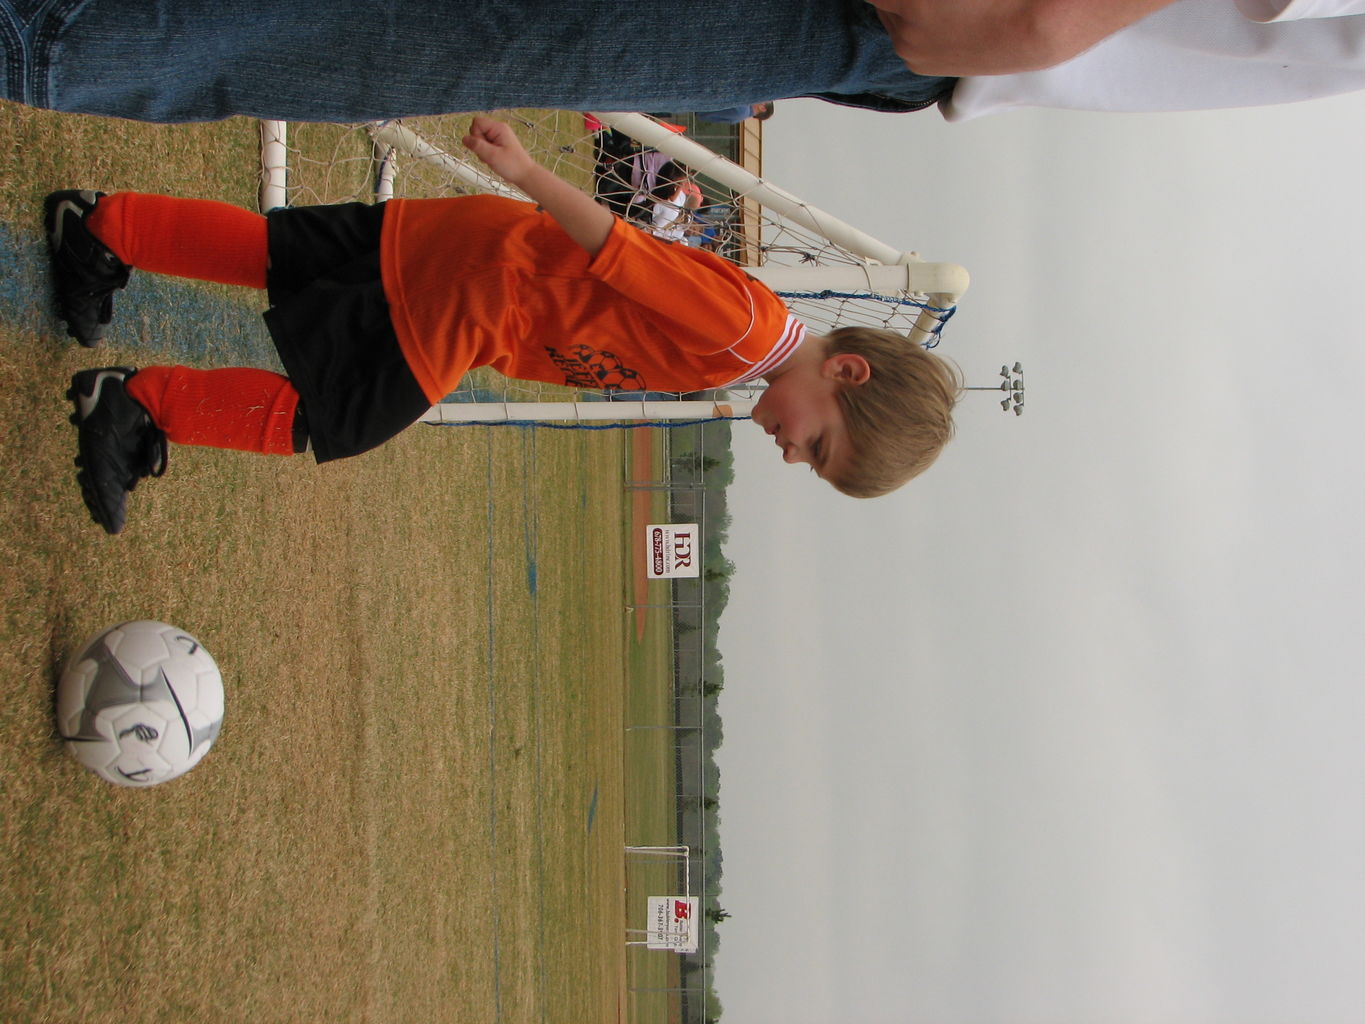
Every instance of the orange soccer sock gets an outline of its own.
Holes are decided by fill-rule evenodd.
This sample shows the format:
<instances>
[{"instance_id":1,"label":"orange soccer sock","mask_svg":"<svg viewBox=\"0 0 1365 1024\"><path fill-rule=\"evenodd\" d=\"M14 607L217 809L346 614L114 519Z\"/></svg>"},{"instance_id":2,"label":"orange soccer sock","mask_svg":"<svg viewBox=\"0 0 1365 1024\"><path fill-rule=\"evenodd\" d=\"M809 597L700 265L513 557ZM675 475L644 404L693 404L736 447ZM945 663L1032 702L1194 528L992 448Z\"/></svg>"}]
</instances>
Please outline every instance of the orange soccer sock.
<instances>
[{"instance_id":1,"label":"orange soccer sock","mask_svg":"<svg viewBox=\"0 0 1365 1024\"><path fill-rule=\"evenodd\" d=\"M265 370L242 368L208 370L159 366L143 368L127 380L127 394L146 408L153 421L174 443L273 454L290 454L303 450L306 431L295 431L300 397L287 377Z\"/></svg>"},{"instance_id":2,"label":"orange soccer sock","mask_svg":"<svg viewBox=\"0 0 1365 1024\"><path fill-rule=\"evenodd\" d=\"M127 192L102 196L85 221L88 229L128 265L151 272L263 289L266 285L268 253L266 218L245 209L221 202Z\"/></svg>"}]
</instances>

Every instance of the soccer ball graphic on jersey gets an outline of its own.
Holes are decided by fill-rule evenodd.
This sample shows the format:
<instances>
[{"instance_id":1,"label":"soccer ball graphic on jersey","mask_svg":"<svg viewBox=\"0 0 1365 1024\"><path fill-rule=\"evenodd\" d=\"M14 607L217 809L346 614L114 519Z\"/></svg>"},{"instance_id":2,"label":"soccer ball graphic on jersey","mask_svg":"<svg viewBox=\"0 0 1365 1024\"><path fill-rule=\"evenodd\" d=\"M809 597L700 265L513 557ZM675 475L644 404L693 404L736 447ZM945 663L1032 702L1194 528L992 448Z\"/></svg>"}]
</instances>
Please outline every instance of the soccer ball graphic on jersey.
<instances>
[{"instance_id":1,"label":"soccer ball graphic on jersey","mask_svg":"<svg viewBox=\"0 0 1365 1024\"><path fill-rule=\"evenodd\" d=\"M132 621L113 626L94 637L72 656L58 683L56 695L57 727L69 750L85 767L114 784L133 787L151 786L184 774L200 761L220 732L224 709L224 692L217 664L193 636L173 626L155 621Z\"/></svg>"},{"instance_id":2,"label":"soccer ball graphic on jersey","mask_svg":"<svg viewBox=\"0 0 1365 1024\"><path fill-rule=\"evenodd\" d=\"M615 354L607 351L597 351L587 358L586 364L597 386L606 392L636 391L645 390L644 380L637 371L624 365Z\"/></svg>"}]
</instances>

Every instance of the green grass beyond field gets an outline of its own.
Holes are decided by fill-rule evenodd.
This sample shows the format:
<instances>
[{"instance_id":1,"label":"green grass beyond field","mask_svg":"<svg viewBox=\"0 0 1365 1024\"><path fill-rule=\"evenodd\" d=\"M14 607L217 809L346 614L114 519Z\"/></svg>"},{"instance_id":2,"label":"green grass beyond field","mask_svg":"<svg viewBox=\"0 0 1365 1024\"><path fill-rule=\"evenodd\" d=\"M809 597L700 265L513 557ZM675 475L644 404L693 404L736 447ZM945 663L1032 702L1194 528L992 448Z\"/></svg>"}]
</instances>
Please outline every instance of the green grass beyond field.
<instances>
[{"instance_id":1,"label":"green grass beyond field","mask_svg":"<svg viewBox=\"0 0 1365 1024\"><path fill-rule=\"evenodd\" d=\"M63 394L70 374L82 366L176 360L211 366L270 357L250 294L137 279L120 300L111 341L94 353L66 340L49 312L37 219L41 195L57 187L133 188L255 202L255 122L159 128L0 109L0 682L0 1021L312 1021L597 1022L631 1018L623 945L626 815L623 718L628 684L656 686L670 643L656 628L639 638L625 613L631 509L622 487L628 434L415 427L381 450L338 464L174 448L166 478L146 481L131 497L128 533L111 539L89 521L73 479L74 439ZM205 761L185 777L146 791L119 790L80 769L53 734L52 683L71 650L108 624L137 617L167 620L195 634L219 662L228 692L224 731Z\"/></svg>"}]
</instances>

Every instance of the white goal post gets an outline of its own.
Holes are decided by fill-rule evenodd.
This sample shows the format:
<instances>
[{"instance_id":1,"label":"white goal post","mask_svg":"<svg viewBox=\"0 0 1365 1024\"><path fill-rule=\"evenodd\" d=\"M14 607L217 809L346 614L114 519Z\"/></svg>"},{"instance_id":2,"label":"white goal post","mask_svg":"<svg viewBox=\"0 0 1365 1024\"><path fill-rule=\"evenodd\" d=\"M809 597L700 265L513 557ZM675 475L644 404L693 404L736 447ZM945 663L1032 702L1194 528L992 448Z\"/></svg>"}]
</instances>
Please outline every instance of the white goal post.
<instances>
[{"instance_id":1,"label":"white goal post","mask_svg":"<svg viewBox=\"0 0 1365 1024\"><path fill-rule=\"evenodd\" d=\"M861 261L839 267L787 267L765 264L749 267L748 272L777 291L859 291L880 295L914 294L926 296L929 306L952 308L968 288L969 279L964 267L954 264L924 262L916 252L902 252L806 202L683 135L671 131L653 119L639 113L595 113L600 121L708 176L750 200L828 240ZM926 336L937 334L938 321L927 311L916 318L911 330Z\"/></svg>"},{"instance_id":2,"label":"white goal post","mask_svg":"<svg viewBox=\"0 0 1365 1024\"><path fill-rule=\"evenodd\" d=\"M909 342L933 347L969 283L967 272L956 264L926 262L916 253L891 246L804 201L762 177L642 113L500 112L517 126L519 135L537 160L596 193L608 168L622 167L642 153L657 153L679 166L704 197L702 209L686 215L685 242L706 244L775 290L800 318L819 331L846 324L887 327L905 334ZM294 202L381 201L395 195L409 196L490 193L520 197L520 193L465 155L460 142L468 116L336 126L261 122L261 205L264 210ZM683 402L651 394L584 401L560 388L548 388L542 401L523 386L494 387L483 381L433 407L423 419L429 423L496 423L642 421L746 416L760 391L752 386L720 393L705 401Z\"/></svg>"}]
</instances>

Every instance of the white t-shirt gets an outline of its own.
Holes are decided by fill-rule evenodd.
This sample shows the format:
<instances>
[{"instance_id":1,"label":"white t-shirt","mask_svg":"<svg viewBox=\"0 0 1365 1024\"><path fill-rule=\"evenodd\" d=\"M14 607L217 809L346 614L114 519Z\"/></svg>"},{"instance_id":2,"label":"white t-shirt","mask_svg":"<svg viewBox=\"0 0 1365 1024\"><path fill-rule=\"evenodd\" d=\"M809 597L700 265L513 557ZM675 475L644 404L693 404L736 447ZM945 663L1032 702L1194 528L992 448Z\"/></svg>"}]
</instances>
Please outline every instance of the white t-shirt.
<instances>
[{"instance_id":1,"label":"white t-shirt","mask_svg":"<svg viewBox=\"0 0 1365 1024\"><path fill-rule=\"evenodd\" d=\"M685 237L686 221L682 216L685 209L686 192L680 187L670 199L655 201L652 207L650 233L659 238L676 241L681 240Z\"/></svg>"},{"instance_id":2,"label":"white t-shirt","mask_svg":"<svg viewBox=\"0 0 1365 1024\"><path fill-rule=\"evenodd\" d=\"M1170 111L1265 105L1297 101L1365 89L1365 0L1198 0L1179 0L1128 27L1079 56L1048 70L1012 75L963 78L941 108L947 120L964 120L1012 108L1033 107L1113 111Z\"/></svg>"}]
</instances>

